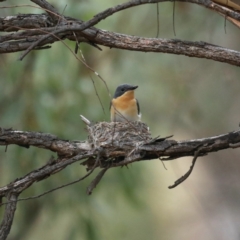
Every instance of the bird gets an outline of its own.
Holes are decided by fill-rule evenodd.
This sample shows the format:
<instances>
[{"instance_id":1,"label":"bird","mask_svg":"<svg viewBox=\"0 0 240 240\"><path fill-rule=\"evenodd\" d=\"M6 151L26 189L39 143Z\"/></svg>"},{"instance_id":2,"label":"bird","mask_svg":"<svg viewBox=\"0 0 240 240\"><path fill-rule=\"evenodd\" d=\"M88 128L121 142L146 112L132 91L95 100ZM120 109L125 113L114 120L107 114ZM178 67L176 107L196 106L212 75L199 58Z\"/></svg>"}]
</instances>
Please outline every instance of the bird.
<instances>
[{"instance_id":1,"label":"bird","mask_svg":"<svg viewBox=\"0 0 240 240\"><path fill-rule=\"evenodd\" d=\"M116 90L110 105L111 119L112 122L121 122L136 121L140 121L141 117L139 104L137 99L135 99L134 92L134 90L138 88L138 86L134 86L127 84L123 84L118 86Z\"/></svg>"}]
</instances>

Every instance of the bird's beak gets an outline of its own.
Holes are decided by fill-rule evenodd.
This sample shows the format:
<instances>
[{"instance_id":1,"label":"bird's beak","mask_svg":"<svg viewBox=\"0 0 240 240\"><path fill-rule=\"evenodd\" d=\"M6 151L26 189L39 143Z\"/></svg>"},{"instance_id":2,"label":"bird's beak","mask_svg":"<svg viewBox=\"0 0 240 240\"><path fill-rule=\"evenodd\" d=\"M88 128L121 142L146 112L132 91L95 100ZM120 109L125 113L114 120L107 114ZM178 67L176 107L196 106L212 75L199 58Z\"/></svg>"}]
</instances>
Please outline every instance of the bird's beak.
<instances>
[{"instance_id":1,"label":"bird's beak","mask_svg":"<svg viewBox=\"0 0 240 240\"><path fill-rule=\"evenodd\" d=\"M132 86L128 89L130 90L134 90L138 88L138 86Z\"/></svg>"}]
</instances>

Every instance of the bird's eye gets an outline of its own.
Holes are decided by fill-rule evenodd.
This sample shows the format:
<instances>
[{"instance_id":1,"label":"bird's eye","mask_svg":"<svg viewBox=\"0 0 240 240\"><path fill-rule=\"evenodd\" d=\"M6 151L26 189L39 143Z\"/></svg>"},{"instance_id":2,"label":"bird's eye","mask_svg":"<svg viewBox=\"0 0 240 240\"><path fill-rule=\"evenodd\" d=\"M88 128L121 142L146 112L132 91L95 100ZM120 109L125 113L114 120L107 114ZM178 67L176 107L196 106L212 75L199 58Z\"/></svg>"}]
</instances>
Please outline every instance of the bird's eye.
<instances>
[{"instance_id":1,"label":"bird's eye","mask_svg":"<svg viewBox=\"0 0 240 240\"><path fill-rule=\"evenodd\" d=\"M121 91L124 92L124 88L122 88Z\"/></svg>"}]
</instances>

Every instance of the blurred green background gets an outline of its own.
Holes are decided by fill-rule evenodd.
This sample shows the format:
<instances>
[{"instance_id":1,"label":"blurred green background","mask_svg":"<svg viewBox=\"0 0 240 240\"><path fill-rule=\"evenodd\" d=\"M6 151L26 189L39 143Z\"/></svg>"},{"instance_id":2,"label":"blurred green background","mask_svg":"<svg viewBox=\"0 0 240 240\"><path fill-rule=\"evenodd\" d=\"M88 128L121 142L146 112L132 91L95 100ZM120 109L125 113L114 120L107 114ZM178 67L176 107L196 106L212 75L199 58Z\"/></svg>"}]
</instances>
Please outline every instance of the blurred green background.
<instances>
[{"instance_id":1,"label":"blurred green background","mask_svg":"<svg viewBox=\"0 0 240 240\"><path fill-rule=\"evenodd\" d=\"M192 158L184 158L165 163L167 171L159 160L135 163L128 168L110 169L91 196L86 196L86 188L93 178L93 175L82 182L47 195L39 199L19 203L9 240L67 239L105 240L185 239L205 240L224 239L238 240L240 235L239 225L240 219L240 174L239 149L233 149L211 154L198 160L195 168L189 179L175 189L169 190L168 186L187 171L191 163ZM237 130L240 121L239 112L240 68L209 60L159 53L139 53L102 47L103 52L81 43L80 47L88 64L104 78L112 94L118 85L124 83L137 84L139 87L136 92L142 110L142 121L149 125L153 136L164 136L174 134L174 139L181 140L212 136ZM28 131L38 131L52 133L64 139L77 140L86 140L87 134L79 117L79 113L93 121L109 121L109 97L103 82L89 71L83 64L79 62L61 42L53 44L51 49L32 52L21 62L17 60L21 53L2 55L0 59L0 127ZM196 5L176 2L175 25L177 36L173 34L172 20L173 4L169 2L159 4L160 20L159 38L175 38L192 41L204 41L239 51L240 30L227 21L226 34L224 28L224 19L215 13ZM121 33L147 37L156 37L157 25L156 5L151 4L129 9L116 14L99 23L98 28ZM44 165L53 153L45 150L33 148L25 149L15 146L9 146L6 153L4 147L0 147L0 185L4 186L16 178ZM106 0L96 1L52 0L51 3L66 15L84 20L88 20L101 11L123 2ZM35 184L20 197L36 195L57 186L74 180L84 175L86 171L78 163L43 181ZM21 13L40 13L41 11L28 7L10 9L1 9L1 17ZM91 78L93 78L106 113L104 114L95 92ZM3 2L0 6L15 5L16 1ZM76 43L68 41L64 42L73 50ZM20 5L30 1L18 1ZM3 213L1 208L0 213L1 218Z\"/></svg>"}]
</instances>

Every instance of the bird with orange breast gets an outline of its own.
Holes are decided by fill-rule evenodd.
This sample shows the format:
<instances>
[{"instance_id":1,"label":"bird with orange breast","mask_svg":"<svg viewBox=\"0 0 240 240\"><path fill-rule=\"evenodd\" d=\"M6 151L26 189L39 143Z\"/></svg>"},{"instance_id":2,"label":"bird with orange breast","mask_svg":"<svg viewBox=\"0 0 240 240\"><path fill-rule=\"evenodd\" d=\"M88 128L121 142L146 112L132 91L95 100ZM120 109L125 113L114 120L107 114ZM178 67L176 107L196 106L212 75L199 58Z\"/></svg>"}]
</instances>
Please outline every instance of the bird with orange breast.
<instances>
[{"instance_id":1,"label":"bird with orange breast","mask_svg":"<svg viewBox=\"0 0 240 240\"><path fill-rule=\"evenodd\" d=\"M119 86L118 86L115 92L113 99L112 99L110 108L111 114L111 121L116 122L141 121L140 120L141 117L139 104L138 102L134 95L134 90L138 88L138 86L134 86L127 84L123 84Z\"/></svg>"}]
</instances>

